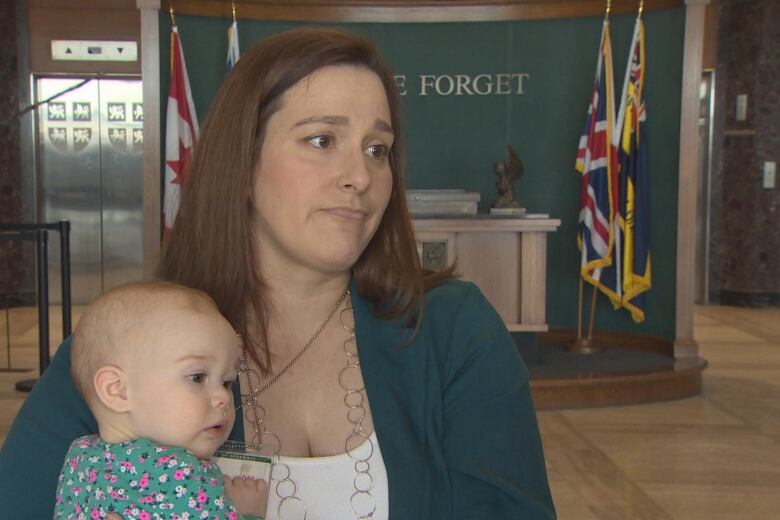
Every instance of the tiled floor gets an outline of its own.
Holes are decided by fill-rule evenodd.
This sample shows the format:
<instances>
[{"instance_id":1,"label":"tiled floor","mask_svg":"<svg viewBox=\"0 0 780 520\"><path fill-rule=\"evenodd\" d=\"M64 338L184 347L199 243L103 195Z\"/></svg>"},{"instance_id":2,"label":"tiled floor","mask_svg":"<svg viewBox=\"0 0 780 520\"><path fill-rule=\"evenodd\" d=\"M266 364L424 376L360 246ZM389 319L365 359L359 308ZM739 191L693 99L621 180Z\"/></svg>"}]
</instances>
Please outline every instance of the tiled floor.
<instances>
[{"instance_id":1,"label":"tiled floor","mask_svg":"<svg viewBox=\"0 0 780 520\"><path fill-rule=\"evenodd\" d=\"M701 355L711 363L704 373L704 391L701 396L680 401L639 406L540 413L540 421L553 493L560 518L564 520L604 519L755 520L780 518L780 313L780 309L762 310L719 307L699 307L696 314L695 332Z\"/></svg>"},{"instance_id":2,"label":"tiled floor","mask_svg":"<svg viewBox=\"0 0 780 520\"><path fill-rule=\"evenodd\" d=\"M780 309L746 309L722 307L699 307L696 314L696 333L701 355L711 363L704 374L704 391L701 396L674 402L625 407L540 413L539 418L546 452L550 481L560 520L665 519L690 520L756 520L780 518L780 320ZM37 363L37 332L35 312L14 309L11 313L11 360L14 367L35 367ZM25 395L14 391L15 381L31 377L34 373L0 373L0 439L1 443ZM7 366L6 319L4 310L0 316L0 367ZM52 308L52 349L56 348L60 334L59 309ZM74 321L81 310L74 309Z\"/></svg>"}]
</instances>

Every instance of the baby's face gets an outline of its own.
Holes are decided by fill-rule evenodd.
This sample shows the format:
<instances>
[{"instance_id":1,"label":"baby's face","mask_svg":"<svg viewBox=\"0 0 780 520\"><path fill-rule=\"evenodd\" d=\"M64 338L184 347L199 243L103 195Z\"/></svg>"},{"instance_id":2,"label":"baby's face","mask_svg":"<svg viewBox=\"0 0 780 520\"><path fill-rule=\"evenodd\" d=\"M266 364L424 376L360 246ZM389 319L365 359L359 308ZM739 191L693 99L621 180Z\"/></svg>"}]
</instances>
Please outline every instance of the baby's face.
<instances>
[{"instance_id":1,"label":"baby's face","mask_svg":"<svg viewBox=\"0 0 780 520\"><path fill-rule=\"evenodd\" d=\"M214 309L195 311L188 309L167 309L153 318L149 324L143 324L146 343L127 364L128 384L128 398L131 404L131 420L136 436L149 438L162 444L181 447L189 450L202 459L207 459L228 437L236 417L231 387L236 380L240 354L240 340L228 322Z\"/></svg>"}]
</instances>

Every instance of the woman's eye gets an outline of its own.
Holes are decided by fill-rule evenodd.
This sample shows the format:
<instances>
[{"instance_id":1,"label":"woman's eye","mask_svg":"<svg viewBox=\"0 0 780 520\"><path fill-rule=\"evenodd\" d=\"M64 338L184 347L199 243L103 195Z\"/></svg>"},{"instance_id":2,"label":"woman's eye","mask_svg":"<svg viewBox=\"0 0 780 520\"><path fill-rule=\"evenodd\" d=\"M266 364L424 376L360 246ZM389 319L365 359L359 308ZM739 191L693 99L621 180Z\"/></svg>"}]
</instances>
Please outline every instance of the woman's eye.
<instances>
[{"instance_id":1,"label":"woman's eye","mask_svg":"<svg viewBox=\"0 0 780 520\"><path fill-rule=\"evenodd\" d=\"M307 139L307 142L317 148L324 149L329 148L333 143L333 138L328 135L317 135Z\"/></svg>"},{"instance_id":2,"label":"woman's eye","mask_svg":"<svg viewBox=\"0 0 780 520\"><path fill-rule=\"evenodd\" d=\"M206 374L201 373L197 373L195 374L191 374L187 376L190 381L194 383L203 383L206 379Z\"/></svg>"},{"instance_id":3,"label":"woman's eye","mask_svg":"<svg viewBox=\"0 0 780 520\"><path fill-rule=\"evenodd\" d=\"M365 154L372 158L377 159L384 159L388 154L388 150L387 146L379 144L375 144L377 145L372 145L366 148Z\"/></svg>"}]
</instances>

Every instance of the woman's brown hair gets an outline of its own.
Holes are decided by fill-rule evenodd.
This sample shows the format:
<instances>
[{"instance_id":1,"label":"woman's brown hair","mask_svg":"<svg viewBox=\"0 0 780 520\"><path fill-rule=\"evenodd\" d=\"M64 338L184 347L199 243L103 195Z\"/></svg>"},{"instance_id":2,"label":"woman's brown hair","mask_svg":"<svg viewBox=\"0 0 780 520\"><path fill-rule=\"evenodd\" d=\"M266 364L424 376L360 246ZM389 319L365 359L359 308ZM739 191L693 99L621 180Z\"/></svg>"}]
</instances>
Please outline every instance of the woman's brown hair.
<instances>
[{"instance_id":1,"label":"woman's brown hair","mask_svg":"<svg viewBox=\"0 0 780 520\"><path fill-rule=\"evenodd\" d=\"M394 141L389 157L393 180L389 203L375 234L353 267L352 272L360 295L372 303L376 316L389 319L409 314L412 323L421 324L425 290L452 276L450 270L437 273L422 273L405 198L400 100L393 75L372 43L358 36L332 29L307 28L287 31L266 38L242 56L216 95L195 148L186 183L182 188L181 206L157 271L162 278L204 291L214 299L219 308L249 345L250 356L265 370L270 370L270 357L265 332L268 316L263 283L254 256L262 247L255 247L250 220L253 170L259 159L268 118L281 108L281 97L288 89L320 68L333 65L352 65L372 70L382 81L390 110ZM249 328L250 319L262 326Z\"/></svg>"}]
</instances>

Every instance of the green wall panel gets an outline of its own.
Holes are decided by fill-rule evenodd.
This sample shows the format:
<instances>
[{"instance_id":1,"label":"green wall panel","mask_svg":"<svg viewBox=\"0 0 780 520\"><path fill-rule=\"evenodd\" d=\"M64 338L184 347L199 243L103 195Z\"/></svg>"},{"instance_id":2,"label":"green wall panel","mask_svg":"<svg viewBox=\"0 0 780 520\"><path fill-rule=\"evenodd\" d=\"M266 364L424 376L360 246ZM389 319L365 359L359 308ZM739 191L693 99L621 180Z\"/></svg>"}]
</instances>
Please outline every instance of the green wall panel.
<instances>
[{"instance_id":1,"label":"green wall panel","mask_svg":"<svg viewBox=\"0 0 780 520\"><path fill-rule=\"evenodd\" d=\"M579 256L575 241L581 179L572 167L593 81L602 19L590 18L500 22L418 24L337 24L368 36L377 43L397 74L405 75L407 94L403 97L407 159L407 180L410 188L461 188L482 193L481 211L486 211L495 195L492 161L504 158L506 144L512 144L523 160L526 174L517 184L520 198L530 212L547 213L562 220L562 226L548 238L548 321L552 327L575 327ZM647 128L651 182L653 269L654 288L649 294L646 322L635 325L626 311L614 312L604 296L598 298L596 328L674 337L677 195L680 100L684 30L683 8L646 12L647 70L646 97L648 108ZM199 119L203 122L210 103L224 75L227 19L176 15ZM433 95L421 96L419 75L493 74L527 72L523 95ZM616 90L620 91L635 17L624 15L611 18ZM239 20L240 48L247 49L266 35L303 24L290 22ZM161 99L167 98L170 18L161 12Z\"/></svg>"}]
</instances>

